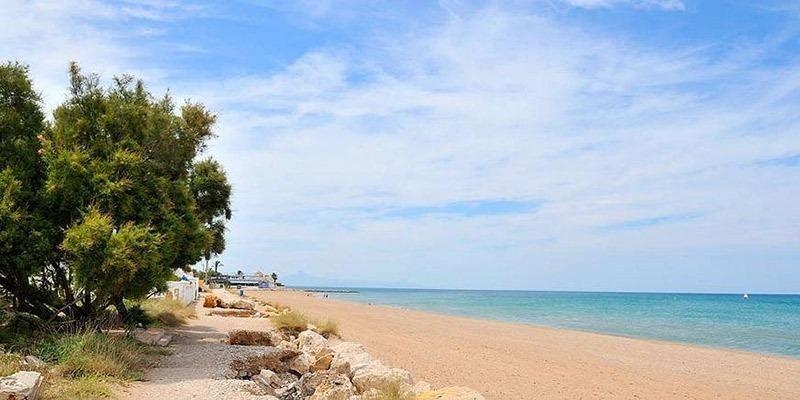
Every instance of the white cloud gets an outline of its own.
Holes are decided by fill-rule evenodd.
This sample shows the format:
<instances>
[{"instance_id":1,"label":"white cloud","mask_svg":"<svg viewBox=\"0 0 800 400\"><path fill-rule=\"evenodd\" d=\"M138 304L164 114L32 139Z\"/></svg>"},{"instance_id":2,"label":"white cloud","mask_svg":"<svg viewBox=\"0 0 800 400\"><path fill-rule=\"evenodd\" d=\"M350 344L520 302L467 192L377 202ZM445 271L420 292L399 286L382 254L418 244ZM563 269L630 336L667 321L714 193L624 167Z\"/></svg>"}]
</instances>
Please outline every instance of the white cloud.
<instances>
[{"instance_id":1,"label":"white cloud","mask_svg":"<svg viewBox=\"0 0 800 400\"><path fill-rule=\"evenodd\" d=\"M541 17L513 15L490 9L471 18L453 18L443 27L420 33L401 43L388 44L375 37L375 53L359 54L331 49L307 54L281 73L269 76L237 78L208 86L194 98L210 99L222 113L220 142L215 149L235 178L236 206L241 218L233 223L232 249L247 249L247 259L269 259L291 268L307 268L323 274L333 271L357 271L372 279L398 279L434 264L442 271L476 273L492 260L499 265L512 265L542 254L558 254L591 253L728 246L793 246L797 244L797 189L783 183L798 174L753 168L753 161L800 149L796 112L779 113L784 97L798 92L795 77L762 74L747 63L712 60L704 49L664 50L631 47L609 38L590 37ZM483 199L543 200L539 213L483 217L429 216L412 220L376 218L375 210ZM641 229L606 231L602 226L678 215L698 216ZM765 137L760 131L781 125L782 132ZM756 120L763 124L756 133L748 129ZM504 274L522 274L521 265ZM698 89L704 85L716 85L712 92Z\"/></svg>"},{"instance_id":2,"label":"white cloud","mask_svg":"<svg viewBox=\"0 0 800 400\"><path fill-rule=\"evenodd\" d=\"M610 8L616 6L628 6L638 8L654 8L673 11L681 11L687 8L682 0L559 0L573 7L588 8Z\"/></svg>"},{"instance_id":3,"label":"white cloud","mask_svg":"<svg viewBox=\"0 0 800 400\"><path fill-rule=\"evenodd\" d=\"M474 277L493 266L487 285L551 288L582 274L595 264L608 268L608 277L638 269L636 262L653 254L704 254L702 249L737 248L772 254L768 249L798 248L800 219L798 168L757 166L760 160L800 153L800 120L796 106L800 85L797 65L778 67L758 66L752 47L722 56L713 47L659 49L614 37L597 37L537 14L488 9L450 16L444 25L413 29L401 38L376 31L366 42L313 48L278 72L221 76L216 81L170 80L173 93L205 102L219 112L218 137L211 150L226 165L234 185L234 209L226 266L277 266L284 274L301 268L320 275L359 274L366 280L408 280L407 276L427 276L430 281L452 286L475 285ZM22 55L32 64L37 84L60 100L67 59L76 59L105 76L130 70L158 82L161 72L145 68L149 48L119 39L121 34L95 22L127 17L118 10L85 4L90 17L86 22L81 12L62 9L37 12L38 29L0 28L0 49L13 56ZM488 199L543 202L539 212L482 216L426 215L415 218L386 217L385 211ZM666 221L643 229L604 229L641 220ZM627 4L672 9L683 3L640 1ZM571 2L582 7L623 4L616 1ZM8 20L25 21L27 7L18 7ZM609 277L591 288L613 288ZM314 15L325 15L331 8L323 5Z\"/></svg>"}]
</instances>

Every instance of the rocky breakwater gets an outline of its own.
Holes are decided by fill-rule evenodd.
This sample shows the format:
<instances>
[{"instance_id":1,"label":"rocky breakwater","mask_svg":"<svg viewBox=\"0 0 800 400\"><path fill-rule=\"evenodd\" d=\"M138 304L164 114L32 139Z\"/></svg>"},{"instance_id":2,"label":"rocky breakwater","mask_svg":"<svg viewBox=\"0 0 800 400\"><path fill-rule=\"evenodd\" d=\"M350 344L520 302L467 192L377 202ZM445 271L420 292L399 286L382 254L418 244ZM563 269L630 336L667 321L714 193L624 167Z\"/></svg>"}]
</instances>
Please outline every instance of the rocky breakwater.
<instances>
[{"instance_id":1,"label":"rocky breakwater","mask_svg":"<svg viewBox=\"0 0 800 400\"><path fill-rule=\"evenodd\" d=\"M459 387L451 387L434 390L425 381L415 381L411 373L403 369L389 366L371 356L361 344L349 342L334 343L314 331L306 330L295 336L284 337L282 341L275 337L272 342L278 342L275 346L260 346L259 354L232 361L230 377L238 379L251 379L260 385L267 399L294 400L306 399L315 400L369 400L392 399L484 400L483 396L471 389Z\"/></svg>"}]
</instances>

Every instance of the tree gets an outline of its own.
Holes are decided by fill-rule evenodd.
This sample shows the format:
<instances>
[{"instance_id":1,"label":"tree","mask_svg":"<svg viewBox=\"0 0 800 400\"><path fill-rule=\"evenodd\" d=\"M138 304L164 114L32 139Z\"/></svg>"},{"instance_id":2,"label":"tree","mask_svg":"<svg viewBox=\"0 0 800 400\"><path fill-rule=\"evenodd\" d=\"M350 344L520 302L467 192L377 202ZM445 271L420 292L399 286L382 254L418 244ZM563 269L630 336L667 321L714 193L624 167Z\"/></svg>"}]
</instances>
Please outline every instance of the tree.
<instances>
[{"instance_id":1,"label":"tree","mask_svg":"<svg viewBox=\"0 0 800 400\"><path fill-rule=\"evenodd\" d=\"M277 283L278 277L277 273L273 272L271 275L271 277L275 283L276 281Z\"/></svg>"},{"instance_id":2,"label":"tree","mask_svg":"<svg viewBox=\"0 0 800 400\"><path fill-rule=\"evenodd\" d=\"M206 239L202 252L206 262L206 274L208 270L208 263L211 258L220 254L224 251L225 247L224 235L225 231L225 221L231 218L230 198L232 190L231 186L228 182L226 174L221 165L215 160L208 158L195 164L189 178L190 187L198 207L198 216L204 227Z\"/></svg>"},{"instance_id":3,"label":"tree","mask_svg":"<svg viewBox=\"0 0 800 400\"><path fill-rule=\"evenodd\" d=\"M215 274L218 275L219 273L219 268L225 265L219 260L216 260L213 265L213 269Z\"/></svg>"},{"instance_id":4,"label":"tree","mask_svg":"<svg viewBox=\"0 0 800 400\"><path fill-rule=\"evenodd\" d=\"M0 292L10 303L14 310L42 315L50 311L46 304L58 303L52 294L57 282L63 284L66 277L49 269L48 264L57 257L58 229L44 217L43 200L39 195L43 189L45 181L44 164L39 153L41 134L46 127L39 97L33 89L26 66L16 63L0 64ZM72 292L68 289L59 295L69 297ZM32 275L40 278L38 283L31 280Z\"/></svg>"},{"instance_id":5,"label":"tree","mask_svg":"<svg viewBox=\"0 0 800 400\"><path fill-rule=\"evenodd\" d=\"M146 90L143 83L128 76L117 77L110 88L101 87L98 76L82 74L75 63L71 65L69 98L55 110L52 125L46 124L25 68L17 64L7 64L0 69L0 220L3 229L0 235L0 288L17 308L44 317L59 309L75 317L91 317L112 304L125 316L124 298L142 298L154 290L163 289L174 270L196 263L210 247L209 220L213 222L221 215L219 202L226 202L231 192L218 193L213 185L198 192L191 185L197 177L213 175L213 181L228 183L221 166L211 159L193 163L211 137L215 117L202 104L186 103L177 111L169 95L156 99ZM225 219L230 218L230 206L222 208ZM224 244L223 228L215 240ZM207 192L214 196L214 201L209 201Z\"/></svg>"}]
</instances>

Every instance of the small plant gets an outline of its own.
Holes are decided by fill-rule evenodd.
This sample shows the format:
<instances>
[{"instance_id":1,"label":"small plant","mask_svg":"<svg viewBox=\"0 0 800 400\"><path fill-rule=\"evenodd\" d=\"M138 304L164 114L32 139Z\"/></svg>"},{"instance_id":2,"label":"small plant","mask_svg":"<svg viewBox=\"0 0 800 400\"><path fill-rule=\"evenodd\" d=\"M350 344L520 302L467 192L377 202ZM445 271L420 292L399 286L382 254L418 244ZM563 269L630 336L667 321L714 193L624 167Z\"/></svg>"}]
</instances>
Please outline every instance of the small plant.
<instances>
[{"instance_id":1,"label":"small plant","mask_svg":"<svg viewBox=\"0 0 800 400\"><path fill-rule=\"evenodd\" d=\"M413 393L409 390L404 390L399 384L390 384L377 391L374 389L363 394L363 400L413 400L415 397Z\"/></svg>"},{"instance_id":2,"label":"small plant","mask_svg":"<svg viewBox=\"0 0 800 400\"><path fill-rule=\"evenodd\" d=\"M114 394L113 390L109 386L108 378L93 376L86 376L73 379L66 379L59 377L55 377L49 378L44 388L42 397L47 400L102 399L113 398Z\"/></svg>"},{"instance_id":3,"label":"small plant","mask_svg":"<svg viewBox=\"0 0 800 400\"><path fill-rule=\"evenodd\" d=\"M307 317L302 313L295 311L287 311L273 316L269 318L275 328L284 332L292 334L297 334L307 329L308 323Z\"/></svg>"},{"instance_id":4,"label":"small plant","mask_svg":"<svg viewBox=\"0 0 800 400\"><path fill-rule=\"evenodd\" d=\"M140 306L144 313L153 323L153 325L165 327L174 327L183 325L187 323L188 319L195 317L195 308L191 305L185 306L178 301L173 299L151 299L141 302Z\"/></svg>"},{"instance_id":5,"label":"small plant","mask_svg":"<svg viewBox=\"0 0 800 400\"><path fill-rule=\"evenodd\" d=\"M229 344L234 345L239 345L252 346L256 345L261 346L273 346L277 344L272 341L270 334L268 332L245 330L237 330L229 333Z\"/></svg>"},{"instance_id":6,"label":"small plant","mask_svg":"<svg viewBox=\"0 0 800 400\"><path fill-rule=\"evenodd\" d=\"M98 332L88 330L82 332L63 334L55 334L39 343L36 347L40 357L46 361L56 363L55 372L60 376L72 378L95 376L120 379L138 379L149 360L147 347L128 337L108 335Z\"/></svg>"},{"instance_id":7,"label":"small plant","mask_svg":"<svg viewBox=\"0 0 800 400\"><path fill-rule=\"evenodd\" d=\"M339 336L339 332L338 325L336 321L329 319L324 320L326 321L317 320L312 323L316 328L316 332L326 338L330 338L332 336Z\"/></svg>"},{"instance_id":8,"label":"small plant","mask_svg":"<svg viewBox=\"0 0 800 400\"><path fill-rule=\"evenodd\" d=\"M2 354L0 357L0 377L10 375L19 371L20 371L23 365L22 363L22 359L19 355L15 354Z\"/></svg>"}]
</instances>

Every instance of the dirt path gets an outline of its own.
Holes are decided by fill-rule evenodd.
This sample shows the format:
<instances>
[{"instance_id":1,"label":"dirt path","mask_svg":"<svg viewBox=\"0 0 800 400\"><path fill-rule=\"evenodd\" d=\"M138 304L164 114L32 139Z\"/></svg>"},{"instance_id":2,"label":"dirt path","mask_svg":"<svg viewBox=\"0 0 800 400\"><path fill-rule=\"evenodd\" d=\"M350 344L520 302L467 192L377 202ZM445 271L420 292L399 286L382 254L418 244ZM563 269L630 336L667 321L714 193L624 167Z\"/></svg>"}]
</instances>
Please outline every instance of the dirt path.
<instances>
[{"instance_id":1,"label":"dirt path","mask_svg":"<svg viewBox=\"0 0 800 400\"><path fill-rule=\"evenodd\" d=\"M190 399L228 399L233 400L264 399L256 394L259 390L257 385L251 381L225 379L231 360L253 353L248 347L227 345L223 342L227 337L227 333L235 329L268 330L270 320L261 318L244 318L209 316L201 304L197 304L197 317L185 326L176 330L172 345L173 354L163 358L157 367L150 370L146 373L144 381L135 383L121 390L118 397L125 399L177 400ZM224 296L229 294L216 293Z\"/></svg>"}]
</instances>

